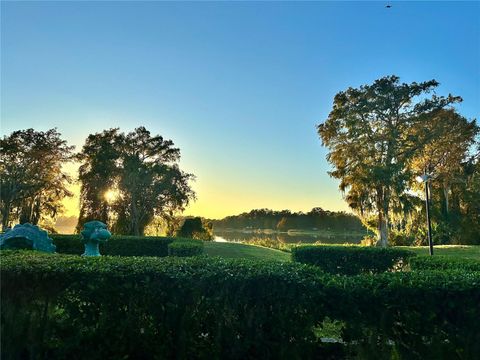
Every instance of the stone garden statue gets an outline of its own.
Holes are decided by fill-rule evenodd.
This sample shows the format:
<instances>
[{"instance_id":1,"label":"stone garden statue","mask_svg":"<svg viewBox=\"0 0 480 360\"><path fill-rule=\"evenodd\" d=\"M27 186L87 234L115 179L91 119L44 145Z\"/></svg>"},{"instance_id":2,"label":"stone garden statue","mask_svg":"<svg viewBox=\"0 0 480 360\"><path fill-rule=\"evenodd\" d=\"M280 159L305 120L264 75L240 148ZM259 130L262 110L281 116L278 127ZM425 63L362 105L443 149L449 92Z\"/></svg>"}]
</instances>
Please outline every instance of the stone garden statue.
<instances>
[{"instance_id":1,"label":"stone garden statue","mask_svg":"<svg viewBox=\"0 0 480 360\"><path fill-rule=\"evenodd\" d=\"M102 222L96 220L85 223L82 232L81 230L82 239L84 243L85 247L85 251L81 256L101 256L99 250L99 243L105 243L111 237L111 233L107 230L107 226Z\"/></svg>"},{"instance_id":2,"label":"stone garden statue","mask_svg":"<svg viewBox=\"0 0 480 360\"><path fill-rule=\"evenodd\" d=\"M31 249L51 253L55 253L56 247L46 231L40 228L36 225L33 225L29 223L15 225L13 229L9 229L4 233L0 235L0 249Z\"/></svg>"}]
</instances>

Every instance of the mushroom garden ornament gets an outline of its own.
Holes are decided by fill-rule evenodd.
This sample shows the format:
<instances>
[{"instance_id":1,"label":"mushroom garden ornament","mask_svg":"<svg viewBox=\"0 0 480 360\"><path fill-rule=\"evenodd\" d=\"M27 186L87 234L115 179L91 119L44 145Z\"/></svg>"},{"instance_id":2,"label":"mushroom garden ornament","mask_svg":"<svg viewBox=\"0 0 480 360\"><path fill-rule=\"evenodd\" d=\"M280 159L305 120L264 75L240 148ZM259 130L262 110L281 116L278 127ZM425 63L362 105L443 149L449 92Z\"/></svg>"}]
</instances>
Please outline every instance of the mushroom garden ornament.
<instances>
[{"instance_id":1,"label":"mushroom garden ornament","mask_svg":"<svg viewBox=\"0 0 480 360\"><path fill-rule=\"evenodd\" d=\"M82 231L81 232L83 243L84 241L85 250L82 256L101 256L99 249L99 243L105 243L111 237L111 233L107 229L107 225L102 222L96 220L85 223Z\"/></svg>"}]
</instances>

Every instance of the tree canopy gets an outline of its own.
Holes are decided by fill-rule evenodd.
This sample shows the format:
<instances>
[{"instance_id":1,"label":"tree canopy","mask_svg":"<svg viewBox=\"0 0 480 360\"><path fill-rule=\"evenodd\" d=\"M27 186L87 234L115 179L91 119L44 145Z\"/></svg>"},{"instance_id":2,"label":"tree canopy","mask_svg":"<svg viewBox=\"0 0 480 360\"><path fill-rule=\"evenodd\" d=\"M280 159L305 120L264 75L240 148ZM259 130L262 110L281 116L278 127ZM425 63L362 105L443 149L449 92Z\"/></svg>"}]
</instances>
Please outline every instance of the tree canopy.
<instances>
[{"instance_id":1,"label":"tree canopy","mask_svg":"<svg viewBox=\"0 0 480 360\"><path fill-rule=\"evenodd\" d=\"M192 218L185 218L183 223L181 227L177 230L176 236L184 238L191 238L201 240L213 240L212 225L209 221L205 221L200 217L194 217Z\"/></svg>"},{"instance_id":2,"label":"tree canopy","mask_svg":"<svg viewBox=\"0 0 480 360\"><path fill-rule=\"evenodd\" d=\"M84 222L94 218L110 224L114 232L118 233L136 235L143 235L146 227L156 216L167 218L171 217L175 212L183 210L189 201L196 196L190 186L193 175L182 171L179 167L180 151L171 140L166 140L160 135L152 136L150 132L142 126L127 134L121 132L117 129L106 130L100 133L90 135L78 158L82 162L79 178L81 182L81 209L79 227ZM117 195L110 200L106 195L112 192Z\"/></svg>"},{"instance_id":3,"label":"tree canopy","mask_svg":"<svg viewBox=\"0 0 480 360\"><path fill-rule=\"evenodd\" d=\"M411 165L415 158L439 137L443 134L439 126L433 131L428 127L432 120L443 114L447 114L444 109L455 103L462 101L460 97L451 95L438 97L433 90L440 84L434 80L418 83L401 83L398 76L389 76L377 80L372 84L348 89L337 94L334 98L333 108L326 121L318 126L318 132L323 144L330 150L326 158L335 168L328 174L340 180L339 188L344 192L349 206L361 216L365 218L376 213L379 244L386 247L387 243L392 204L408 202L410 195L408 191L413 178Z\"/></svg>"},{"instance_id":4,"label":"tree canopy","mask_svg":"<svg viewBox=\"0 0 480 360\"><path fill-rule=\"evenodd\" d=\"M62 165L72 159L73 147L67 145L66 141L61 138L61 134L55 129L51 129L44 132L29 129L16 131L0 140L0 147L2 155L0 159L0 189L1 193L0 204L3 230L14 222L38 224L41 219L48 216L55 217L62 208L62 198L73 195L68 189L71 179L62 169Z\"/></svg>"},{"instance_id":5,"label":"tree canopy","mask_svg":"<svg viewBox=\"0 0 480 360\"><path fill-rule=\"evenodd\" d=\"M321 230L363 232L365 229L359 219L355 215L342 212L333 212L317 207L306 213L300 212L292 212L289 210L276 211L268 209L256 209L238 215L228 216L219 220L210 220L215 229L243 229L247 228L254 229L274 229L282 231L286 231L295 229L300 230L311 230L316 229Z\"/></svg>"},{"instance_id":6,"label":"tree canopy","mask_svg":"<svg viewBox=\"0 0 480 360\"><path fill-rule=\"evenodd\" d=\"M109 223L110 218L111 204L106 196L107 192L117 186L119 171L118 164L120 156L119 144L121 136L118 129L109 129L102 132L103 133L90 134L87 138L81 152L77 156L77 160L81 162L78 178L81 184L79 221L77 228L79 232L84 223L93 220L98 220L104 223Z\"/></svg>"}]
</instances>

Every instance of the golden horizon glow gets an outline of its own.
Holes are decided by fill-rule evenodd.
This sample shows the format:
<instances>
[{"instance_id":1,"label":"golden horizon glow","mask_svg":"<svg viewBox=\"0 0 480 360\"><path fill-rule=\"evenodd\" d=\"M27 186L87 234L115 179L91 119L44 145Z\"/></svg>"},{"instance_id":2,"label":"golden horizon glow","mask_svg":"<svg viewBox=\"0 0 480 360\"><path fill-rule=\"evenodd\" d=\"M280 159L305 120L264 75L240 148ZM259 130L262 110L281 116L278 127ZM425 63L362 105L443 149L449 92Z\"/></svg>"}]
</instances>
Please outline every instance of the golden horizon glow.
<instances>
[{"instance_id":1,"label":"golden horizon glow","mask_svg":"<svg viewBox=\"0 0 480 360\"><path fill-rule=\"evenodd\" d=\"M339 199L339 192L323 192L320 186L316 187L314 192L305 193L300 189L293 189L289 192L285 192L283 187L270 186L266 188L258 186L240 186L236 183L220 181L217 177L206 176L199 176L192 186L197 195L197 200L190 203L182 214L188 216L199 216L211 219L220 219L232 215L237 215L255 209L267 208L273 210L308 211L318 206L331 211L344 211L351 212L345 202ZM68 187L74 196L63 199L64 210L62 216L73 216L78 217L80 210L79 204L80 200L80 183L76 181ZM63 170L73 178L77 180L79 163L69 163L64 166ZM119 197L118 190L110 189L104 195L109 203Z\"/></svg>"}]
</instances>

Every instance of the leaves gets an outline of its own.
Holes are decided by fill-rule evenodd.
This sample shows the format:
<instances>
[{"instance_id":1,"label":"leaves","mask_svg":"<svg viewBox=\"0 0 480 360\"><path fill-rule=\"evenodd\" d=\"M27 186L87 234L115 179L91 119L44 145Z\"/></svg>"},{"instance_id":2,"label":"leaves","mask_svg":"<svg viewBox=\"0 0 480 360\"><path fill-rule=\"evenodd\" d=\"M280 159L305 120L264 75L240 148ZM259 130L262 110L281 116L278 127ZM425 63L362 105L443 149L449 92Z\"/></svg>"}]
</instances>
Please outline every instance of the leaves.
<instances>
[{"instance_id":1,"label":"leaves","mask_svg":"<svg viewBox=\"0 0 480 360\"><path fill-rule=\"evenodd\" d=\"M3 228L7 227L15 220L20 220L21 223L28 222L36 224L44 217L49 216L55 217L62 209L61 201L65 196L73 196L67 187L71 182L70 177L62 170L62 166L72 159L73 146L68 146L65 140L61 140L61 134L55 129L51 129L44 132L29 129L16 131L0 140L0 150L2 154L0 161L0 207L2 215L2 222Z\"/></svg>"},{"instance_id":2,"label":"leaves","mask_svg":"<svg viewBox=\"0 0 480 360\"><path fill-rule=\"evenodd\" d=\"M180 158L180 150L176 148L171 140L166 140L160 135L153 136L145 127L140 127L127 134L119 132L119 129L111 129L89 136L78 158L82 162L79 178L82 184L81 197L81 210L79 226L88 220L97 219L110 224L116 233L142 236L147 225L153 221L154 216L169 217L172 213L183 210L190 200L194 199L195 195L189 184L194 175L183 172L177 165ZM104 195L107 191L115 189L120 194L115 202L109 203Z\"/></svg>"},{"instance_id":3,"label":"leaves","mask_svg":"<svg viewBox=\"0 0 480 360\"><path fill-rule=\"evenodd\" d=\"M329 150L327 160L335 167L330 175L340 180L340 189L345 192L350 208L363 217L375 212L378 216L378 227L383 245L386 245L389 216L392 203L408 191L408 181L411 177L409 164L429 139L421 130L431 115L452 104L461 101L460 97L449 96L445 97L434 95L428 96L439 84L434 80L418 83L400 83L398 76L388 76L377 80L373 84L361 86L357 89L351 88L337 94L334 98L333 108L325 122L317 127L322 142Z\"/></svg>"},{"instance_id":4,"label":"leaves","mask_svg":"<svg viewBox=\"0 0 480 360\"><path fill-rule=\"evenodd\" d=\"M347 246L329 246L299 246L292 248L292 260L306 264L311 264L317 266L324 271L333 274L353 275L364 273L379 273L388 271L392 271L397 268L399 264L405 264L410 257L415 255L412 251L393 248L386 249L371 247Z\"/></svg>"},{"instance_id":5,"label":"leaves","mask_svg":"<svg viewBox=\"0 0 480 360\"><path fill-rule=\"evenodd\" d=\"M273 358L313 358L327 348L317 337L319 325L326 321L341 325L341 332L331 331L342 340L342 358L378 359L378 354L391 359L393 353L402 353L401 359L476 358L480 350L478 343L480 308L480 272L455 270L400 272L352 276L330 275L315 267L296 263L263 262L200 257L189 258L121 257L82 258L78 256L36 254L31 251L3 251L1 263L2 330L7 336L2 336L2 358L18 358L22 356L57 358L122 358L126 355L136 358L213 358ZM45 301L50 303L49 311L43 312ZM366 253L371 254L371 248L364 248Z\"/></svg>"}]
</instances>

